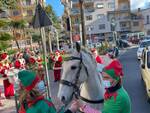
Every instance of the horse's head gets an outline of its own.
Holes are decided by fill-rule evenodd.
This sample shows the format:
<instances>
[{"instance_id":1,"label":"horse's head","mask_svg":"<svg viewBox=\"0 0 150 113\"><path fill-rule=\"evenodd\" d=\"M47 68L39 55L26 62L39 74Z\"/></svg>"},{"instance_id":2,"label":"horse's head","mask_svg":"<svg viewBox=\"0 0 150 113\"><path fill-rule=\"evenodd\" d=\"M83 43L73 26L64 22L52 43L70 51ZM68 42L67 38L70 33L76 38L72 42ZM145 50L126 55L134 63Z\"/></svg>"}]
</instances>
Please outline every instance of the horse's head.
<instances>
[{"instance_id":1,"label":"horse's head","mask_svg":"<svg viewBox=\"0 0 150 113\"><path fill-rule=\"evenodd\" d=\"M81 49L79 44L76 44L76 51L66 60L68 61L64 61L63 66L63 71L60 83L61 83L59 88L58 97L65 103L69 102L72 98L74 93L80 93L78 92L81 85L83 83L88 80L89 75L91 75L94 71L95 73L96 67L96 63L93 57L92 58L92 54L84 49Z\"/></svg>"}]
</instances>

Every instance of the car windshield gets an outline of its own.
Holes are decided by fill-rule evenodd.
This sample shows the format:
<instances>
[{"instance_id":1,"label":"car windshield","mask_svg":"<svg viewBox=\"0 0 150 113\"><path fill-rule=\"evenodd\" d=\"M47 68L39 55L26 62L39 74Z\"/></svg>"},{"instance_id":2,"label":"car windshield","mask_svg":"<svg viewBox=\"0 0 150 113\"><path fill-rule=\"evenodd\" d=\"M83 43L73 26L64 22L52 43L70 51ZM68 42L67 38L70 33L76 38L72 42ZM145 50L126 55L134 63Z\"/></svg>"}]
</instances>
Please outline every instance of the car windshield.
<instances>
[{"instance_id":1,"label":"car windshield","mask_svg":"<svg viewBox=\"0 0 150 113\"><path fill-rule=\"evenodd\" d=\"M142 48L150 46L150 41L144 41L146 42L142 42L140 45L140 48Z\"/></svg>"},{"instance_id":2,"label":"car windshield","mask_svg":"<svg viewBox=\"0 0 150 113\"><path fill-rule=\"evenodd\" d=\"M147 55L147 67L150 68L150 52L148 52Z\"/></svg>"}]
</instances>

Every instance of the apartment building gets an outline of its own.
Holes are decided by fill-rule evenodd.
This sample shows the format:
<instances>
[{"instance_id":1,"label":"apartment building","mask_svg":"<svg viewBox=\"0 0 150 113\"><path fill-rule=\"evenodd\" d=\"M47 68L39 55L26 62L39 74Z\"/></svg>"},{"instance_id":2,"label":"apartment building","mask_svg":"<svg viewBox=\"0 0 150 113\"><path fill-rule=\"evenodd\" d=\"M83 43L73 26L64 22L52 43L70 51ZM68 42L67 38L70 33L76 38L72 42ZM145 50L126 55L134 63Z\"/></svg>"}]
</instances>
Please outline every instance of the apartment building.
<instances>
[{"instance_id":1,"label":"apartment building","mask_svg":"<svg viewBox=\"0 0 150 113\"><path fill-rule=\"evenodd\" d=\"M150 36L150 8L146 8L148 9L144 9L140 11L141 14L143 18L143 25L144 27L143 32L144 32L146 36Z\"/></svg>"},{"instance_id":2,"label":"apartment building","mask_svg":"<svg viewBox=\"0 0 150 113\"><path fill-rule=\"evenodd\" d=\"M20 0L18 3L18 8L17 8L13 10L9 10L9 15L10 19L14 20L18 21L16 20L20 20L24 19L28 21L30 23L32 20L35 10L36 4L35 0L26 0L24 1Z\"/></svg>"},{"instance_id":3,"label":"apartment building","mask_svg":"<svg viewBox=\"0 0 150 113\"><path fill-rule=\"evenodd\" d=\"M130 0L85 0L84 7L85 7L84 11L85 21L86 31L87 37L92 37L92 39L96 39L96 38L100 39L105 37L107 38L112 37L112 26L111 28L112 23L116 25L115 29L120 35L131 31L131 25ZM80 5L78 0L62 0L62 2L64 5L65 6L70 6L70 13L72 22L73 34L79 34L80 29L80 12L79 5Z\"/></svg>"},{"instance_id":4,"label":"apartment building","mask_svg":"<svg viewBox=\"0 0 150 113\"><path fill-rule=\"evenodd\" d=\"M141 13L141 8L138 8L138 9L131 12L131 32L134 33L139 33L143 31L144 29L144 23L143 25L144 21L143 17Z\"/></svg>"}]
</instances>

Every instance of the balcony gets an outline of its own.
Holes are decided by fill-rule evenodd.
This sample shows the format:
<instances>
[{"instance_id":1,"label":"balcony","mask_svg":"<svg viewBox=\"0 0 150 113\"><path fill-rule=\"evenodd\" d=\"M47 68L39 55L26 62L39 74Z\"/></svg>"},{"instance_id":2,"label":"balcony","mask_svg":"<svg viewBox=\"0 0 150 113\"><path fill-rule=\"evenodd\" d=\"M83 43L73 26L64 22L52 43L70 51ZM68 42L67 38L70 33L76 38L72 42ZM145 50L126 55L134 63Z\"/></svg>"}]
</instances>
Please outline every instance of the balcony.
<instances>
[{"instance_id":1,"label":"balcony","mask_svg":"<svg viewBox=\"0 0 150 113\"><path fill-rule=\"evenodd\" d=\"M71 10L71 15L75 15L80 14L80 10L75 8L74 8L72 9Z\"/></svg>"},{"instance_id":2,"label":"balcony","mask_svg":"<svg viewBox=\"0 0 150 113\"><path fill-rule=\"evenodd\" d=\"M128 27L124 27L119 29L122 31L128 31L132 30Z\"/></svg>"},{"instance_id":3,"label":"balcony","mask_svg":"<svg viewBox=\"0 0 150 113\"><path fill-rule=\"evenodd\" d=\"M85 9L90 8L94 8L94 4L93 0L86 0L84 3L84 5ZM79 8L80 6L79 0L71 0L72 2L72 8Z\"/></svg>"}]
</instances>

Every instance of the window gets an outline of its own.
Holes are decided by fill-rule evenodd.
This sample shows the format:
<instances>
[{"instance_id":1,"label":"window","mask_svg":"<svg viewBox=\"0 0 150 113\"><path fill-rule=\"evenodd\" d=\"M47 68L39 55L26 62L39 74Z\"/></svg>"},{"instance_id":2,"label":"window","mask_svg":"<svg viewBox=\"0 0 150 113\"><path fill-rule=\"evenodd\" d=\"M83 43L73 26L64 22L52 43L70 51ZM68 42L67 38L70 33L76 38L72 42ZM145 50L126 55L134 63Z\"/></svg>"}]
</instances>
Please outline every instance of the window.
<instances>
[{"instance_id":1,"label":"window","mask_svg":"<svg viewBox=\"0 0 150 113\"><path fill-rule=\"evenodd\" d=\"M26 5L31 5L31 0L26 0Z\"/></svg>"},{"instance_id":2,"label":"window","mask_svg":"<svg viewBox=\"0 0 150 113\"><path fill-rule=\"evenodd\" d=\"M13 11L13 16L18 16L20 14L19 11L15 10L17 11Z\"/></svg>"},{"instance_id":3,"label":"window","mask_svg":"<svg viewBox=\"0 0 150 113\"><path fill-rule=\"evenodd\" d=\"M33 11L31 10L27 10L27 15L32 16L33 15Z\"/></svg>"},{"instance_id":4,"label":"window","mask_svg":"<svg viewBox=\"0 0 150 113\"><path fill-rule=\"evenodd\" d=\"M87 26L87 31L90 31L88 32L93 31L94 27L95 26Z\"/></svg>"},{"instance_id":5,"label":"window","mask_svg":"<svg viewBox=\"0 0 150 113\"><path fill-rule=\"evenodd\" d=\"M147 33L147 35L150 35L150 30L148 30Z\"/></svg>"},{"instance_id":6,"label":"window","mask_svg":"<svg viewBox=\"0 0 150 113\"><path fill-rule=\"evenodd\" d=\"M150 68L150 52L148 52L147 55L147 67Z\"/></svg>"},{"instance_id":7,"label":"window","mask_svg":"<svg viewBox=\"0 0 150 113\"><path fill-rule=\"evenodd\" d=\"M113 3L108 3L108 8L115 8L115 4Z\"/></svg>"},{"instance_id":8,"label":"window","mask_svg":"<svg viewBox=\"0 0 150 113\"><path fill-rule=\"evenodd\" d=\"M99 30L105 29L105 24L100 24L99 26Z\"/></svg>"},{"instance_id":9,"label":"window","mask_svg":"<svg viewBox=\"0 0 150 113\"><path fill-rule=\"evenodd\" d=\"M104 14L98 14L97 17L99 19L104 19Z\"/></svg>"},{"instance_id":10,"label":"window","mask_svg":"<svg viewBox=\"0 0 150 113\"><path fill-rule=\"evenodd\" d=\"M133 26L139 26L139 22L133 22Z\"/></svg>"},{"instance_id":11,"label":"window","mask_svg":"<svg viewBox=\"0 0 150 113\"><path fill-rule=\"evenodd\" d=\"M86 16L86 20L88 21L92 20L92 15L88 15L90 16Z\"/></svg>"},{"instance_id":12,"label":"window","mask_svg":"<svg viewBox=\"0 0 150 113\"><path fill-rule=\"evenodd\" d=\"M121 24L120 22L120 27L127 27L127 26L126 22L122 22Z\"/></svg>"},{"instance_id":13,"label":"window","mask_svg":"<svg viewBox=\"0 0 150 113\"><path fill-rule=\"evenodd\" d=\"M147 15L147 21L146 19L148 25L149 23L150 25L149 16L150 15Z\"/></svg>"},{"instance_id":14,"label":"window","mask_svg":"<svg viewBox=\"0 0 150 113\"><path fill-rule=\"evenodd\" d=\"M99 10L100 9L104 8L104 4L102 3L97 3L96 6Z\"/></svg>"}]
</instances>

